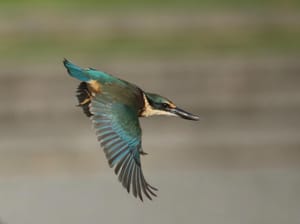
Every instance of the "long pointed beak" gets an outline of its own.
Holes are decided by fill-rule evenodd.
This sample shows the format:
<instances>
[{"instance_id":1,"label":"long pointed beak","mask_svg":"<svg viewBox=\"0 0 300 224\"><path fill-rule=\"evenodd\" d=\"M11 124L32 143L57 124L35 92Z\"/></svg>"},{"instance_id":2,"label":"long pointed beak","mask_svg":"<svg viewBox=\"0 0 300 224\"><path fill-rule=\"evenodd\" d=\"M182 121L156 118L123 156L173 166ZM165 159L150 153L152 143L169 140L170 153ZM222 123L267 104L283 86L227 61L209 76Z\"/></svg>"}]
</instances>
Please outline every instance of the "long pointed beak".
<instances>
[{"instance_id":1,"label":"long pointed beak","mask_svg":"<svg viewBox=\"0 0 300 224\"><path fill-rule=\"evenodd\" d=\"M177 107L175 108L170 109L170 112L184 119L191 120L195 120L195 121L199 120L199 116L192 114Z\"/></svg>"}]
</instances>

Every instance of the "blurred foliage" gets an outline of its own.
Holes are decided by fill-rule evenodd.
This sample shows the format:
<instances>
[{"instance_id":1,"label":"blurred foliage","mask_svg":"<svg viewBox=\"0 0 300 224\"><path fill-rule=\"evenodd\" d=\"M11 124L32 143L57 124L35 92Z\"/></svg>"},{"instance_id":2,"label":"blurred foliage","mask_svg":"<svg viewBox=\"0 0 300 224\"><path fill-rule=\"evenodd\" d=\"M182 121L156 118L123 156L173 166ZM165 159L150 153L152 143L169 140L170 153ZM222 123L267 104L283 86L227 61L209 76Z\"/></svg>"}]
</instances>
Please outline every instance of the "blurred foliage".
<instances>
[{"instance_id":1,"label":"blurred foliage","mask_svg":"<svg viewBox=\"0 0 300 224\"><path fill-rule=\"evenodd\" d=\"M297 0L254 0L250 1L246 0L226 0L228 1L220 0L163 0L165 1L157 0L112 0L108 1L90 0L83 1L79 0L2 0L1 3L9 5L14 5L18 4L27 5L49 5L63 7L69 7L90 8L95 8L101 9L106 8L119 8L123 10L125 9L140 8L156 7L158 8L162 7L167 8L177 8L175 7L183 8L206 7L216 7L220 8L237 7L241 8L250 7L260 8L263 7L285 7L292 8L296 6L300 6L300 2Z\"/></svg>"},{"instance_id":2,"label":"blurred foliage","mask_svg":"<svg viewBox=\"0 0 300 224\"><path fill-rule=\"evenodd\" d=\"M168 34L148 36L143 37L132 35L109 37L94 36L89 38L71 33L65 34L65 38L55 34L35 36L26 36L18 39L12 38L2 38L0 41L2 54L7 58L25 58L54 57L59 55L72 54L76 54L76 52L86 52L91 56L103 55L101 57L126 57L130 56L135 57L165 57L174 58L178 57L199 56L215 54L221 54L225 55L236 54L282 54L297 54L300 49L300 31L294 31L287 35L284 30L279 30L275 29L273 30L229 32L216 33L212 31L208 32L193 32L188 35L182 34L172 35Z\"/></svg>"},{"instance_id":3,"label":"blurred foliage","mask_svg":"<svg viewBox=\"0 0 300 224\"><path fill-rule=\"evenodd\" d=\"M132 0L117 0L105 1L89 0L85 1L57 0L2 0L0 4L0 52L2 56L2 62L16 60L33 60L62 57L70 55L77 55L81 57L122 58L163 58L204 57L212 55L298 55L300 51L300 34L299 23L280 22L271 20L263 21L270 16L276 19L276 13L281 13L281 17L288 14L297 15L300 1L260 0L249 1L241 0L218 1L180 0L165 1L151 0L144 1ZM233 21L233 25L226 23L211 27L210 23L216 19L221 22L223 17L232 13L237 12L236 19L242 18L244 13L250 15L249 20L258 16L253 23ZM216 12L214 16L209 16L207 22L202 23L194 23L194 18L205 18L206 8L209 7L211 12ZM155 19L157 15L163 20L167 19L170 15L177 19L178 23L174 22L169 28L167 21L161 28L159 19ZM151 17L140 22L144 15ZM181 19L185 20L188 18L187 22L180 24ZM235 7L244 8L235 11ZM103 19L106 19L105 24L103 27ZM224 24L229 26L223 28Z\"/></svg>"}]
</instances>

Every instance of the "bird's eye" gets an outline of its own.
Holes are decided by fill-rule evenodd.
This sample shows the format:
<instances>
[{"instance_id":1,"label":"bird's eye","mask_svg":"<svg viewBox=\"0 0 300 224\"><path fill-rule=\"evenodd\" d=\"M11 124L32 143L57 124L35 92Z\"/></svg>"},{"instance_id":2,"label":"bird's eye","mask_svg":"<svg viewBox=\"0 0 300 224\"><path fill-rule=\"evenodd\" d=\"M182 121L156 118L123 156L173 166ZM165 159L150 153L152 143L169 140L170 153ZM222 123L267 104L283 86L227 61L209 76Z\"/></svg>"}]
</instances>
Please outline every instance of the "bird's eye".
<instances>
[{"instance_id":1,"label":"bird's eye","mask_svg":"<svg viewBox=\"0 0 300 224\"><path fill-rule=\"evenodd\" d=\"M169 104L168 103L164 103L161 105L165 108L168 108L169 106Z\"/></svg>"}]
</instances>

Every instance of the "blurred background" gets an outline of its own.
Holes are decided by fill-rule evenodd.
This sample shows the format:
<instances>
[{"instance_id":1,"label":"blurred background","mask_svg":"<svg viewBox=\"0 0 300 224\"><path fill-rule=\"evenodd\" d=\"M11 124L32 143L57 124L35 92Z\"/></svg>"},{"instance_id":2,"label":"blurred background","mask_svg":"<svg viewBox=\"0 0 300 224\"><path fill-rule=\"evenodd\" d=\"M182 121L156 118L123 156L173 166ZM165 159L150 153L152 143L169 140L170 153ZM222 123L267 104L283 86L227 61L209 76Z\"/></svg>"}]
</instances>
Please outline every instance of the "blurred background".
<instances>
[{"instance_id":1,"label":"blurred background","mask_svg":"<svg viewBox=\"0 0 300 224\"><path fill-rule=\"evenodd\" d=\"M296 0L259 0L249 1L237 0L219 1L197 0L173 1L144 0L76 1L64 0L2 0L0 4L0 103L0 222L4 224L21 224L139 223L146 223L265 224L300 223L300 36L300 2ZM89 120L76 105L75 90L79 82L69 77L61 64L64 56L80 66L97 68L137 84L146 91L156 92L168 97L181 107L201 116L201 122L192 122L175 118L157 117L142 120L144 150L150 154L142 158L144 172L147 180L159 189L159 198L142 203L126 193L109 167L97 141Z\"/></svg>"}]
</instances>

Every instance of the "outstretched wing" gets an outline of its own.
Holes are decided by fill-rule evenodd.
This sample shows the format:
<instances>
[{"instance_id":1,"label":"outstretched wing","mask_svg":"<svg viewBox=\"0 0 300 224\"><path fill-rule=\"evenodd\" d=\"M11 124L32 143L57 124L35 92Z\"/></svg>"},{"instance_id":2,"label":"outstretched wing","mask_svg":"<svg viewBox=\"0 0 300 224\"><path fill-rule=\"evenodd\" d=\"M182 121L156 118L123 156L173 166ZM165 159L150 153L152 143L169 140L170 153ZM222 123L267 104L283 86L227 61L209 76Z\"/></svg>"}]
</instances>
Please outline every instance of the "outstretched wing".
<instances>
[{"instance_id":1,"label":"outstretched wing","mask_svg":"<svg viewBox=\"0 0 300 224\"><path fill-rule=\"evenodd\" d=\"M110 167L115 167L115 173L118 177L119 180L129 193L131 188L135 197L139 196L140 199L143 200L143 194L151 200L152 196L156 196L155 192L157 189L148 184L145 179L142 171L140 158L141 144L141 130L137 113L133 108L127 105L117 102L110 98L110 96L104 93L95 95L92 100L90 106L90 110L92 114L91 120L92 120L99 141L104 149L105 155L108 160Z\"/></svg>"}]
</instances>

